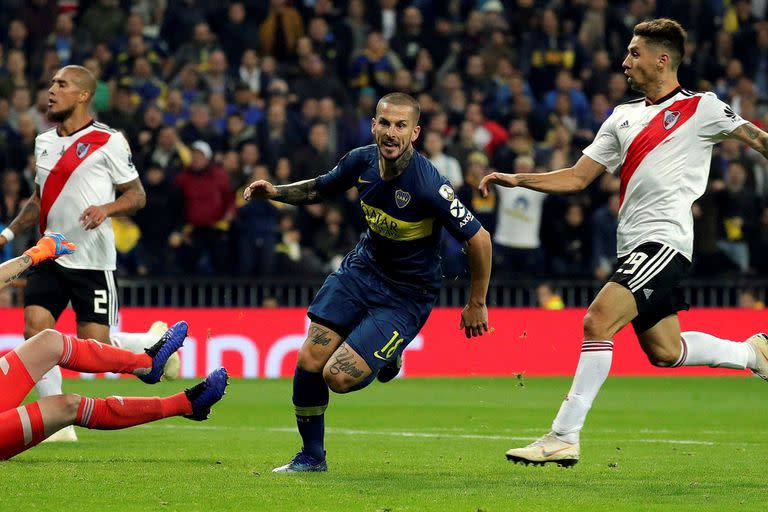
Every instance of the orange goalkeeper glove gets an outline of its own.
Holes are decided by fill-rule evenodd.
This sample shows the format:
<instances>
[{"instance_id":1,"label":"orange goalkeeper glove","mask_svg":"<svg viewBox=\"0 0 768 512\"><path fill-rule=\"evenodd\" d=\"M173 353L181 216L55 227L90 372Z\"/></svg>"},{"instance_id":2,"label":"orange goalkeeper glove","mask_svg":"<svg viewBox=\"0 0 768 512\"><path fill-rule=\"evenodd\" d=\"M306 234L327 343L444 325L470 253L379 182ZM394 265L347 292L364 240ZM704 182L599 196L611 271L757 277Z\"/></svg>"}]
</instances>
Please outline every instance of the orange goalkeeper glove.
<instances>
[{"instance_id":1,"label":"orange goalkeeper glove","mask_svg":"<svg viewBox=\"0 0 768 512\"><path fill-rule=\"evenodd\" d=\"M34 246L23 253L32 259L32 264L35 265L43 261L57 258L63 255L72 254L76 249L76 245L66 240L62 234L54 233L42 237Z\"/></svg>"}]
</instances>

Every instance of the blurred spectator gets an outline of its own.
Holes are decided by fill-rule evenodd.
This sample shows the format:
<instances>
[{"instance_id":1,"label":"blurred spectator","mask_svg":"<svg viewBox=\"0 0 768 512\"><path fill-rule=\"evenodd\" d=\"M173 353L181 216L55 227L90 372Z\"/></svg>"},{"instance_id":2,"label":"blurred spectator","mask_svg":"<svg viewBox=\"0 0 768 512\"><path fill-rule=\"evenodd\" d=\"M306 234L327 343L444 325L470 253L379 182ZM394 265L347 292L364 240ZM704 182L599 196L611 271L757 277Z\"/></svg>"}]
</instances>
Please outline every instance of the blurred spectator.
<instances>
[{"instance_id":1,"label":"blurred spectator","mask_svg":"<svg viewBox=\"0 0 768 512\"><path fill-rule=\"evenodd\" d=\"M541 308L549 310L557 310L564 309L565 305L561 297L555 292L551 283L547 282L540 283L536 290L537 303Z\"/></svg>"},{"instance_id":2,"label":"blurred spectator","mask_svg":"<svg viewBox=\"0 0 768 512\"><path fill-rule=\"evenodd\" d=\"M304 29L302 20L298 11L292 7L287 6L285 0L270 0L270 13L259 28L259 33L261 48L264 54L271 55L280 60L285 60L290 57L296 47L298 39L304 35Z\"/></svg>"},{"instance_id":3,"label":"blurred spectator","mask_svg":"<svg viewBox=\"0 0 768 512\"><path fill-rule=\"evenodd\" d=\"M520 187L511 188L497 187L495 191L498 197L497 220L493 236L494 248L494 274L502 278L539 276L544 271L540 235L543 204L547 194ZM517 156L514 165L514 173L528 173L535 172L534 160L529 156Z\"/></svg>"},{"instance_id":4,"label":"blurred spectator","mask_svg":"<svg viewBox=\"0 0 768 512\"><path fill-rule=\"evenodd\" d=\"M422 13L416 6L408 6L403 10L402 15L401 29L391 41L392 50L396 52L400 57L404 66L409 69L414 69L417 57L422 48L429 52L433 39L430 33L425 30Z\"/></svg>"},{"instance_id":5,"label":"blurred spectator","mask_svg":"<svg viewBox=\"0 0 768 512\"><path fill-rule=\"evenodd\" d=\"M755 290L750 288L740 290L739 295L739 299L738 308L748 309L759 310L765 309L765 303L757 298Z\"/></svg>"},{"instance_id":6,"label":"blurred spectator","mask_svg":"<svg viewBox=\"0 0 768 512\"><path fill-rule=\"evenodd\" d=\"M524 52L523 70L527 72L532 89L538 98L554 87L557 72L563 69L569 70L578 75L580 69L581 49L573 36L564 33L556 12L552 9L544 9L539 20L539 26L532 32L529 45Z\"/></svg>"},{"instance_id":7,"label":"blurred spectator","mask_svg":"<svg viewBox=\"0 0 768 512\"><path fill-rule=\"evenodd\" d=\"M45 48L54 50L58 57L61 65L66 65L71 63L80 56L75 51L79 50L81 54L86 54L87 48L85 41L78 41L75 39L73 17L71 13L62 12L57 15L53 32L45 38Z\"/></svg>"},{"instance_id":8,"label":"blurred spectator","mask_svg":"<svg viewBox=\"0 0 768 512\"><path fill-rule=\"evenodd\" d=\"M142 236L141 230L138 226L130 217L124 216L116 216L112 218L112 227L115 238L116 257L117 273L121 275L132 274L147 275L149 271L148 267L145 261L139 241Z\"/></svg>"},{"instance_id":9,"label":"blurred spectator","mask_svg":"<svg viewBox=\"0 0 768 512\"><path fill-rule=\"evenodd\" d=\"M324 124L319 122L312 125L309 131L309 146L304 146L296 152L293 161L293 179L298 180L312 179L319 175L329 171L335 166L336 160L335 155L331 153L329 146L328 127Z\"/></svg>"},{"instance_id":10,"label":"blurred spectator","mask_svg":"<svg viewBox=\"0 0 768 512\"><path fill-rule=\"evenodd\" d=\"M233 112L227 116L226 125L226 148L230 150L239 150L244 143L254 141L256 136L256 131L254 127L246 124L241 114L237 112Z\"/></svg>"},{"instance_id":11,"label":"blurred spectator","mask_svg":"<svg viewBox=\"0 0 768 512\"><path fill-rule=\"evenodd\" d=\"M228 74L228 64L226 54L222 51L216 50L211 52L208 57L207 64L201 76L207 90L211 93L216 93L231 96L233 92L230 76Z\"/></svg>"},{"instance_id":12,"label":"blurred spectator","mask_svg":"<svg viewBox=\"0 0 768 512\"><path fill-rule=\"evenodd\" d=\"M749 269L750 261L748 241L757 219L758 207L757 197L746 187L747 173L742 163L733 160L728 167L724 183L717 185L717 199L720 218L721 237L717 245L739 268L743 273Z\"/></svg>"},{"instance_id":13,"label":"blurred spectator","mask_svg":"<svg viewBox=\"0 0 768 512\"><path fill-rule=\"evenodd\" d=\"M139 118L138 103L134 101L130 84L124 79L117 84L114 96L114 100L110 109L99 114L97 119L106 124L112 128L123 131L130 143L135 143L136 137L136 127L139 123Z\"/></svg>"},{"instance_id":14,"label":"blurred spectator","mask_svg":"<svg viewBox=\"0 0 768 512\"><path fill-rule=\"evenodd\" d=\"M437 169L441 175L446 176L456 190L463 185L464 181L462 169L458 161L454 158L443 153L444 145L443 136L439 133L435 131L428 131L424 136L424 153L427 157Z\"/></svg>"},{"instance_id":15,"label":"blurred spectator","mask_svg":"<svg viewBox=\"0 0 768 512\"><path fill-rule=\"evenodd\" d=\"M312 252L309 248L302 245L302 236L300 231L296 228L295 219L292 213L286 212L280 215L278 223L279 240L275 248L276 254L276 263L275 272L279 275L307 275L320 274L324 271L322 263Z\"/></svg>"},{"instance_id":16,"label":"blurred spectator","mask_svg":"<svg viewBox=\"0 0 768 512\"><path fill-rule=\"evenodd\" d=\"M192 39L182 44L178 49L173 58L177 70L190 64L194 65L197 69L204 71L208 69L209 63L209 59L213 52L220 49L219 45L207 22L200 21L195 24Z\"/></svg>"},{"instance_id":17,"label":"blurred spectator","mask_svg":"<svg viewBox=\"0 0 768 512\"><path fill-rule=\"evenodd\" d=\"M255 48L259 45L258 34L247 20L247 12L244 2L235 1L230 3L227 9L227 18L225 23L221 28L219 32L219 38L221 46L226 56L226 60L231 64L239 63L245 50Z\"/></svg>"},{"instance_id":18,"label":"blurred spectator","mask_svg":"<svg viewBox=\"0 0 768 512\"><path fill-rule=\"evenodd\" d=\"M259 57L255 49L248 48L243 51L238 70L238 76L241 84L243 84L253 93L259 94L266 89L268 77L262 71L259 65Z\"/></svg>"},{"instance_id":19,"label":"blurred spectator","mask_svg":"<svg viewBox=\"0 0 768 512\"><path fill-rule=\"evenodd\" d=\"M320 259L325 263L326 271L335 271L339 266L343 258L348 252L352 250L357 242L357 238L348 226L344 224L341 210L336 205L329 205L326 209L324 219L324 224L322 228L316 232L313 245Z\"/></svg>"},{"instance_id":20,"label":"blurred spectator","mask_svg":"<svg viewBox=\"0 0 768 512\"><path fill-rule=\"evenodd\" d=\"M96 0L98 1L86 9L80 21L81 26L87 31L93 43L100 43L109 42L111 38L123 28L126 15L124 11L119 5L119 0Z\"/></svg>"},{"instance_id":21,"label":"blurred spectator","mask_svg":"<svg viewBox=\"0 0 768 512\"><path fill-rule=\"evenodd\" d=\"M372 8L367 11L368 19L369 23L374 31L380 32L383 38L388 42L396 35L398 28L398 0L378 0L376 8Z\"/></svg>"},{"instance_id":22,"label":"blurred spectator","mask_svg":"<svg viewBox=\"0 0 768 512\"><path fill-rule=\"evenodd\" d=\"M569 203L563 218L558 220L556 224L551 227L553 234L547 239L553 241L546 248L551 258L552 271L554 275L562 277L586 277L590 275L589 262L589 240L587 227L584 222L584 208L576 201Z\"/></svg>"},{"instance_id":23,"label":"blurred spectator","mask_svg":"<svg viewBox=\"0 0 768 512\"><path fill-rule=\"evenodd\" d=\"M4 97L9 97L17 89L24 89L31 90L32 84L27 69L27 60L23 50L11 49L6 54L6 62L2 69L2 74L0 74L0 94Z\"/></svg>"},{"instance_id":24,"label":"blurred spectator","mask_svg":"<svg viewBox=\"0 0 768 512\"><path fill-rule=\"evenodd\" d=\"M245 202L242 198L243 189L238 189L236 194L238 242L239 264L238 270L241 275L254 276L273 276L275 269L275 249L278 239L277 233L278 209L275 202L267 201L255 201ZM256 165L251 173L247 183L259 180L272 181L266 165Z\"/></svg>"},{"instance_id":25,"label":"blurred spectator","mask_svg":"<svg viewBox=\"0 0 768 512\"><path fill-rule=\"evenodd\" d=\"M17 136L12 146L7 151L6 161L9 168L17 171L23 169L26 164L29 155L34 154L35 140L37 135L37 131L34 119L27 111L18 116L17 125Z\"/></svg>"},{"instance_id":26,"label":"blurred spectator","mask_svg":"<svg viewBox=\"0 0 768 512\"><path fill-rule=\"evenodd\" d=\"M228 176L222 168L211 162L213 154L210 146L201 139L192 143L192 161L174 180L175 185L180 189L183 197L185 218L184 239L186 247L181 251L180 260L186 272L201 272L207 274L226 274L231 272L228 252L227 233L234 214L234 194L230 187Z\"/></svg>"},{"instance_id":27,"label":"blurred spectator","mask_svg":"<svg viewBox=\"0 0 768 512\"><path fill-rule=\"evenodd\" d=\"M180 171L182 167L189 165L191 161L191 155L190 151L179 138L176 129L172 126L164 126L159 129L156 138L156 143L144 161L142 167L145 168L152 164L160 165L169 179L173 179Z\"/></svg>"},{"instance_id":28,"label":"blurred spectator","mask_svg":"<svg viewBox=\"0 0 768 512\"><path fill-rule=\"evenodd\" d=\"M147 196L146 206L135 214L134 219L141 233L141 237L138 241L138 253L142 255L142 263L149 275L162 276L181 272L174 263L172 248L179 247L181 239L180 233L184 223L184 211L181 193L172 183L163 166L153 162L145 167L142 180Z\"/></svg>"},{"instance_id":29,"label":"blurred spectator","mask_svg":"<svg viewBox=\"0 0 768 512\"><path fill-rule=\"evenodd\" d=\"M352 55L362 51L366 43L367 35L371 30L369 25L366 20L365 4L363 0L349 0L347 7L347 14L343 21L343 23L351 35L351 44Z\"/></svg>"},{"instance_id":30,"label":"blurred spectator","mask_svg":"<svg viewBox=\"0 0 768 512\"><path fill-rule=\"evenodd\" d=\"M337 103L342 105L346 103L347 94L341 82L331 70L327 70L325 62L321 59L319 55L312 53L301 60L300 65L302 73L295 81L292 85L292 89L301 101L308 98L320 99L324 97L332 97Z\"/></svg>"},{"instance_id":31,"label":"blurred spectator","mask_svg":"<svg viewBox=\"0 0 768 512\"><path fill-rule=\"evenodd\" d=\"M279 158L288 156L292 154L300 144L300 140L296 133L289 128L286 110L283 105L275 103L270 105L267 110L267 117L258 125L257 132L257 140L264 159L269 165L274 166Z\"/></svg>"},{"instance_id":32,"label":"blurred spectator","mask_svg":"<svg viewBox=\"0 0 768 512\"><path fill-rule=\"evenodd\" d=\"M475 145L482 148L488 156L494 153L495 148L506 141L507 137L507 133L505 129L495 121L486 118L479 103L472 103L467 106L466 113L466 120L470 122L474 125L474 133L473 137Z\"/></svg>"},{"instance_id":33,"label":"blurred spectator","mask_svg":"<svg viewBox=\"0 0 768 512\"><path fill-rule=\"evenodd\" d=\"M495 190L491 190L487 197L483 197L477 187L482 179L489 171L489 159L485 154L479 151L474 151L467 156L467 169L465 177L465 182L461 187L457 189L457 196L460 200L474 215L481 223L486 230L493 236L495 230L497 219L497 211L498 205L497 194Z\"/></svg>"},{"instance_id":34,"label":"blurred spectator","mask_svg":"<svg viewBox=\"0 0 768 512\"><path fill-rule=\"evenodd\" d=\"M394 53L389 50L386 40L380 32L371 32L367 38L365 47L361 53L353 59L350 65L350 76L349 85L354 88L373 87L379 96L388 92L393 80L395 71L401 67L401 63Z\"/></svg>"},{"instance_id":35,"label":"blurred spectator","mask_svg":"<svg viewBox=\"0 0 768 512\"><path fill-rule=\"evenodd\" d=\"M592 260L592 269L594 277L601 281L605 281L612 273L613 267L617 257L616 249L617 245L618 213L620 205L619 194L614 192L609 198L607 204L596 209L592 215L591 224L591 230L592 248L591 252Z\"/></svg>"},{"instance_id":36,"label":"blurred spectator","mask_svg":"<svg viewBox=\"0 0 768 512\"><path fill-rule=\"evenodd\" d=\"M207 104L197 103L190 106L190 117L188 123L180 130L179 135L184 143L189 145L198 140L207 142L216 151L220 151L224 146L222 136L216 133L212 126L210 114L210 109Z\"/></svg>"}]
</instances>

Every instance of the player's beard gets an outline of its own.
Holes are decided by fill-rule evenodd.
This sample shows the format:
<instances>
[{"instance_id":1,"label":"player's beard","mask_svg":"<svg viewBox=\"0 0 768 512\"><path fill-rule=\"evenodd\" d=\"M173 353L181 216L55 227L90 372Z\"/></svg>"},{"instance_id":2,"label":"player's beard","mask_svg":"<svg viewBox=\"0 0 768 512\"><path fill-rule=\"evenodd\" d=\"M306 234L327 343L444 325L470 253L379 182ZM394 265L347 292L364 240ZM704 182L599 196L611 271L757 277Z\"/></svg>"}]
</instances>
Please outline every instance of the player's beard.
<instances>
[{"instance_id":1,"label":"player's beard","mask_svg":"<svg viewBox=\"0 0 768 512\"><path fill-rule=\"evenodd\" d=\"M75 109L76 105L71 106L73 107L56 112L52 111L49 107L46 113L46 117L48 121L56 123L61 123L67 120L73 113Z\"/></svg>"}]
</instances>

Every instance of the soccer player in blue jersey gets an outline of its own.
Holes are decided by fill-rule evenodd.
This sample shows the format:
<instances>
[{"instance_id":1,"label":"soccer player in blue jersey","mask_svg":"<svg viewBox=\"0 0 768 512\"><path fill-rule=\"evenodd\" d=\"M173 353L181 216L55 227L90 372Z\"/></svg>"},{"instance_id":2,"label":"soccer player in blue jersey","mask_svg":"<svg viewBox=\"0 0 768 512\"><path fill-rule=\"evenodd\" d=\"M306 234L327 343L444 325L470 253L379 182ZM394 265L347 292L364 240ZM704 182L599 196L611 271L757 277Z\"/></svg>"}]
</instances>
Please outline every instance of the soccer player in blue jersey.
<instances>
[{"instance_id":1,"label":"soccer player in blue jersey","mask_svg":"<svg viewBox=\"0 0 768 512\"><path fill-rule=\"evenodd\" d=\"M287 464L273 470L277 472L327 471L324 444L324 413L329 401L329 388L339 394L363 389L377 377L386 382L399 372L400 356L425 323L436 301L441 279L439 248L442 226L459 240L466 242L471 276L470 299L461 314L460 327L468 338L481 335L488 330L488 314L485 302L491 269L491 244L489 234L457 198L450 184L427 159L415 151L412 144L418 138L420 109L416 100L407 94L393 93L385 96L378 103L371 128L375 144L353 150L343 157L333 170L314 179L278 186L262 180L253 182L244 192L244 199L269 199L291 204L315 203L357 187L368 228L355 249L346 256L339 269L328 277L309 308L310 325L307 338L299 352L293 383L293 401L303 449Z\"/></svg>"}]
</instances>

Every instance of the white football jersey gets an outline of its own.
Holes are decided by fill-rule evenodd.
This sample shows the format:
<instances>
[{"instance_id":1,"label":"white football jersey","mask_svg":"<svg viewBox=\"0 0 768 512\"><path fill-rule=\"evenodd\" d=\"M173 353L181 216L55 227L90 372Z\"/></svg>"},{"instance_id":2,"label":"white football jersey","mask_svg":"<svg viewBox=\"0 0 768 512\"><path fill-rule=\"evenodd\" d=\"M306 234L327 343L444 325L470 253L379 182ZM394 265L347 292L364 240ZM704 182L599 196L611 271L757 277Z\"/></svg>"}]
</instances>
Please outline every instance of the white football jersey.
<instances>
[{"instance_id":1,"label":"white football jersey","mask_svg":"<svg viewBox=\"0 0 768 512\"><path fill-rule=\"evenodd\" d=\"M115 240L110 217L95 229L85 231L79 219L84 210L91 205L101 205L115 201L115 186L126 183L138 178L138 174L133 164L129 144L122 134L97 121L65 137L59 136L57 129L51 129L38 135L35 142L36 171L35 182L39 187L43 205L46 197L46 182L52 188L55 180L48 181L52 170L67 152L68 167L74 167L74 171L65 181L48 212L45 233L60 232L78 246L75 253L59 259L55 262L70 269L116 270ZM72 151L66 152L73 144L77 144ZM46 215L43 206L41 216Z\"/></svg>"},{"instance_id":2,"label":"white football jersey","mask_svg":"<svg viewBox=\"0 0 768 512\"><path fill-rule=\"evenodd\" d=\"M738 116L712 93L695 93L679 88L652 105L643 98L617 106L609 118L604 122L591 145L584 149L583 153L619 176L621 181L620 196L621 204L618 217L617 252L619 257L626 255L642 243L655 242L670 246L691 260L693 244L693 219L691 209L693 202L705 192L710 168L712 146L747 121Z\"/></svg>"}]
</instances>

